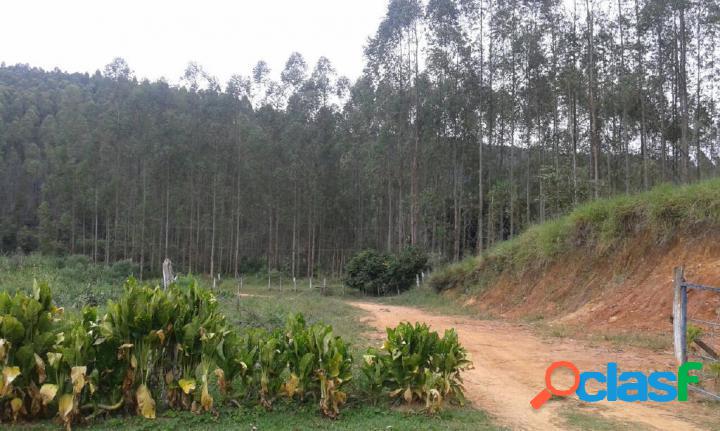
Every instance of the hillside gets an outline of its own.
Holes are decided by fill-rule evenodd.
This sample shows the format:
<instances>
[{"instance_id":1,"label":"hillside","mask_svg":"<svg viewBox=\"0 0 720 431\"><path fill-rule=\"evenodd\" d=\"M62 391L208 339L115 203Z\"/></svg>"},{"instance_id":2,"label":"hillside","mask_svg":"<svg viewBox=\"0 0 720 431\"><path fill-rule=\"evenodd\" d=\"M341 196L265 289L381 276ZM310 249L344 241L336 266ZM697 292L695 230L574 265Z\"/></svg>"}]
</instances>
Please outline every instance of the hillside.
<instances>
[{"instance_id":1,"label":"hillside","mask_svg":"<svg viewBox=\"0 0 720 431\"><path fill-rule=\"evenodd\" d=\"M684 264L687 280L703 284L720 286L720 180L709 180L687 186L663 185L645 193L600 200L581 206L562 218L532 227L514 239L498 245L482 255L437 271L429 280L434 289L464 298L466 304L491 315L553 322L600 330L627 330L666 331L671 329L672 299L672 268ZM701 292L689 292L689 312L692 317L716 320L720 311L720 296Z\"/></svg>"}]
</instances>

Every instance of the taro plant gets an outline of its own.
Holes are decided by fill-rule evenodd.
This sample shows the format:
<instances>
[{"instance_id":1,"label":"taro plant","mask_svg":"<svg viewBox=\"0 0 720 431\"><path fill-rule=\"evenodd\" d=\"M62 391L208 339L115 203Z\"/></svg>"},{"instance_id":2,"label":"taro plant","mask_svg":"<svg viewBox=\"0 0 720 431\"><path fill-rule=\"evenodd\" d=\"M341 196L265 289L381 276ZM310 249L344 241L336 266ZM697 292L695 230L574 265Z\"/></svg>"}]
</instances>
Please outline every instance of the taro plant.
<instances>
[{"instance_id":1,"label":"taro plant","mask_svg":"<svg viewBox=\"0 0 720 431\"><path fill-rule=\"evenodd\" d=\"M12 297L5 292L0 292L0 422L9 420L14 421L21 416L46 416L52 409L48 406L54 402L64 374L56 372L48 373L48 362L52 368L59 366L54 353L63 341L63 335L60 329L60 319L63 309L56 308L52 303L50 290L47 284L39 284L35 281L32 296L18 292Z\"/></svg>"},{"instance_id":2,"label":"taro plant","mask_svg":"<svg viewBox=\"0 0 720 431\"><path fill-rule=\"evenodd\" d=\"M317 402L322 413L336 418L347 397L343 386L351 379L352 358L345 342L334 335L331 327L321 324L307 325L302 315L290 316L284 330L250 330L238 333L229 327L213 295L191 283L170 286L167 290L138 284L133 278L125 283L123 294L115 301L109 301L101 318L94 307L85 307L79 314L69 317L52 304L50 288L45 284L34 284L34 295L0 293L0 421L14 421L20 418L45 418L56 415L66 427L98 416L120 411L153 419L159 406L203 412L213 410L214 401L209 387L214 375L224 400L237 402L244 399L270 408L276 399L283 396L301 401L309 398Z\"/></svg>"},{"instance_id":3,"label":"taro plant","mask_svg":"<svg viewBox=\"0 0 720 431\"><path fill-rule=\"evenodd\" d=\"M425 324L402 323L395 328L387 328L387 337L381 349L369 349L365 355L362 370L373 390L377 392L385 390L391 399L409 404L417 401L424 402L426 411L433 413L439 411L445 401L464 402L462 379L460 373L471 366L466 351L460 344L454 330L447 330L442 338Z\"/></svg>"},{"instance_id":4,"label":"taro plant","mask_svg":"<svg viewBox=\"0 0 720 431\"><path fill-rule=\"evenodd\" d=\"M119 382L126 410L134 409L143 416L151 418L155 415L156 398L162 391L167 395L165 400L170 407L207 411L212 409L213 400L209 393L209 369L223 351L224 338L229 332L224 316L219 313L216 300L212 294L193 283L183 287L172 285L166 290L139 285L133 278L125 284L125 292L117 302L109 301L107 313L99 324L101 344L110 345L110 351L115 351L121 364L111 370L110 381Z\"/></svg>"},{"instance_id":5,"label":"taro plant","mask_svg":"<svg viewBox=\"0 0 720 431\"><path fill-rule=\"evenodd\" d=\"M340 412L340 407L345 403L347 395L343 388L346 383L352 379L352 356L349 351L348 346L341 338L334 335L331 326L318 323L311 326L307 326L301 314L289 316L286 327L286 354L288 365L287 375L289 375L284 384L285 393L291 397L296 393L300 394L302 400L308 393L318 399L321 412L327 417L337 417Z\"/></svg>"}]
</instances>

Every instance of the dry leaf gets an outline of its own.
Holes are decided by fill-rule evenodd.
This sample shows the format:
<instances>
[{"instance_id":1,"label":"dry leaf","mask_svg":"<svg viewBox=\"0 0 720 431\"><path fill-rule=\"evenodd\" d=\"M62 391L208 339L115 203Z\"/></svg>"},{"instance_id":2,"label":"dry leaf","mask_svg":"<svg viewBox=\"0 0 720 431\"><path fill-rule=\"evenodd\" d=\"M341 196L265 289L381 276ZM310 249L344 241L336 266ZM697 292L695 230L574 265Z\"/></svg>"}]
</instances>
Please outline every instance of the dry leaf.
<instances>
[{"instance_id":1,"label":"dry leaf","mask_svg":"<svg viewBox=\"0 0 720 431\"><path fill-rule=\"evenodd\" d=\"M299 378L295 373L291 373L288 379L284 382L283 386L283 390L288 397L293 397L296 392L299 385Z\"/></svg>"},{"instance_id":2,"label":"dry leaf","mask_svg":"<svg viewBox=\"0 0 720 431\"><path fill-rule=\"evenodd\" d=\"M0 339L0 364L4 362L8 353L10 349L10 344L7 340L3 339Z\"/></svg>"},{"instance_id":3,"label":"dry leaf","mask_svg":"<svg viewBox=\"0 0 720 431\"><path fill-rule=\"evenodd\" d=\"M46 406L51 402L52 402L56 395L58 391L58 386L54 384L43 384L39 392L41 396L43 405Z\"/></svg>"},{"instance_id":4,"label":"dry leaf","mask_svg":"<svg viewBox=\"0 0 720 431\"><path fill-rule=\"evenodd\" d=\"M209 411L212 409L213 405L213 399L211 395L209 394L208 387L207 383L203 383L201 395L201 404L203 408L205 411Z\"/></svg>"},{"instance_id":5,"label":"dry leaf","mask_svg":"<svg viewBox=\"0 0 720 431\"><path fill-rule=\"evenodd\" d=\"M73 390L74 394L79 394L82 390L86 383L86 379L85 378L87 370L87 366L75 366L77 367L72 367L71 372L71 381L73 385Z\"/></svg>"},{"instance_id":6,"label":"dry leaf","mask_svg":"<svg viewBox=\"0 0 720 431\"><path fill-rule=\"evenodd\" d=\"M147 419L156 419L155 402L147 386L143 384L138 389L136 392L137 404L137 413Z\"/></svg>"},{"instance_id":7,"label":"dry leaf","mask_svg":"<svg viewBox=\"0 0 720 431\"><path fill-rule=\"evenodd\" d=\"M47 378L46 371L45 363L39 355L35 354L34 355L36 365L36 369L38 374L38 382L39 384L43 384Z\"/></svg>"},{"instance_id":8,"label":"dry leaf","mask_svg":"<svg viewBox=\"0 0 720 431\"><path fill-rule=\"evenodd\" d=\"M9 394L11 390L11 386L13 381L21 374L19 367L15 366L16 367L4 367L2 371L3 385L0 389L0 396L4 396Z\"/></svg>"},{"instance_id":9,"label":"dry leaf","mask_svg":"<svg viewBox=\"0 0 720 431\"><path fill-rule=\"evenodd\" d=\"M70 429L70 425L72 421L73 417L74 405L74 399L73 395L69 394L65 394L60 397L58 404L58 415L62 421L66 426L67 429Z\"/></svg>"},{"instance_id":10,"label":"dry leaf","mask_svg":"<svg viewBox=\"0 0 720 431\"><path fill-rule=\"evenodd\" d=\"M23 407L23 402L21 398L15 398L12 399L10 403L12 412L13 420L14 423L17 419L18 414L19 414Z\"/></svg>"},{"instance_id":11,"label":"dry leaf","mask_svg":"<svg viewBox=\"0 0 720 431\"><path fill-rule=\"evenodd\" d=\"M217 379L219 388L223 394L227 394L227 383L225 379L225 375L223 370L220 368L214 369L214 373Z\"/></svg>"}]
</instances>

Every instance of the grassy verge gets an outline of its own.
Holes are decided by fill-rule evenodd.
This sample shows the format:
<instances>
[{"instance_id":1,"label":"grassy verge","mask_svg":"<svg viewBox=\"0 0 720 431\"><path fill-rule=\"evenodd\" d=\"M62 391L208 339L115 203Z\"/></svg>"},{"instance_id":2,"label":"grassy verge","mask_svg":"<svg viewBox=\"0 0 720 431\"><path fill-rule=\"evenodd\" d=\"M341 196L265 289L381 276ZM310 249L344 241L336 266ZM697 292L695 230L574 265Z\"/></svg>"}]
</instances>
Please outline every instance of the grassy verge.
<instances>
[{"instance_id":1,"label":"grassy verge","mask_svg":"<svg viewBox=\"0 0 720 431\"><path fill-rule=\"evenodd\" d=\"M570 252L594 253L601 256L642 233L656 243L668 243L680 233L714 229L720 226L720 178L683 186L661 185L647 192L598 200L579 206L568 215L545 223L532 226L512 240L501 242L478 258L472 258L436 271L430 279L430 284L437 290L462 288L466 291L479 289L489 284L494 275L507 271L519 274L529 269L542 267Z\"/></svg>"},{"instance_id":2,"label":"grassy verge","mask_svg":"<svg viewBox=\"0 0 720 431\"><path fill-rule=\"evenodd\" d=\"M671 349L672 345L672 339L667 335L663 334L645 333L623 332L588 332L586 328L572 325L556 324L547 324L541 320L529 319L524 320L530 325L542 336L552 338L569 338L584 341L591 345L608 345L616 348L633 347L657 351L665 351Z\"/></svg>"}]
</instances>

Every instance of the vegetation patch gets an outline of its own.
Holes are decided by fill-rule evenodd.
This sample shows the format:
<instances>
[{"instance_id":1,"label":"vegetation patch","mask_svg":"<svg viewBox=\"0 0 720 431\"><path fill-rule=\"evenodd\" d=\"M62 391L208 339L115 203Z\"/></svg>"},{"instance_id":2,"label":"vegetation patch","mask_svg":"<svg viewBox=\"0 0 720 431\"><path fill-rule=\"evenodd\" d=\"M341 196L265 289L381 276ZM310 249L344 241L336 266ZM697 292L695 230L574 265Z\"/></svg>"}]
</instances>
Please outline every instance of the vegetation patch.
<instances>
[{"instance_id":1,"label":"vegetation patch","mask_svg":"<svg viewBox=\"0 0 720 431\"><path fill-rule=\"evenodd\" d=\"M364 356L363 372L369 383L371 390L377 394L386 393L392 399L401 400L407 404L419 401L424 403L426 411L434 413L440 410L446 400L455 401L462 404L464 400L461 371L472 366L464 348L459 344L456 332L452 329L446 331L442 338L437 332L431 331L427 325L422 323L402 323L395 328L387 328L387 337L381 350L370 348Z\"/></svg>"},{"instance_id":2,"label":"vegetation patch","mask_svg":"<svg viewBox=\"0 0 720 431\"><path fill-rule=\"evenodd\" d=\"M118 414L134 415L153 420L163 411L166 418L169 412L217 413L230 407L271 410L277 406L292 404L302 409L311 406L323 416L337 418L352 392L368 382L354 385L353 353L348 343L334 333L331 326L318 322L308 324L301 314L289 315L282 325L260 325L237 330L226 320L214 295L191 279L182 278L166 290L142 284L131 278L126 282L118 299L107 303L104 316L100 317L97 308L88 306L75 313L66 313L54 304L47 283L35 283L32 296L22 292L0 294L0 410L3 423L55 417L67 427ZM424 328L416 338L425 345L422 358L423 364L411 400L425 400L427 410L437 414L445 399L463 399L459 373L466 365L464 350L450 333L442 338ZM384 345L401 347L400 335L390 337L405 330L388 329L389 339ZM383 367L383 375L391 377L393 370ZM405 352L415 361L414 352Z\"/></svg>"}]
</instances>

